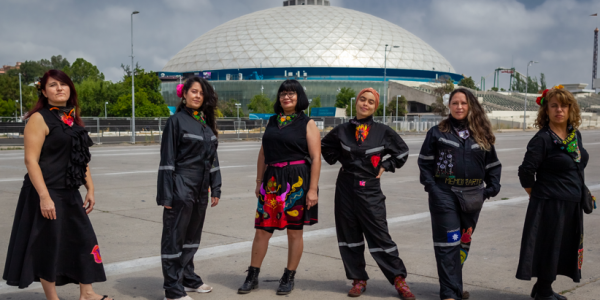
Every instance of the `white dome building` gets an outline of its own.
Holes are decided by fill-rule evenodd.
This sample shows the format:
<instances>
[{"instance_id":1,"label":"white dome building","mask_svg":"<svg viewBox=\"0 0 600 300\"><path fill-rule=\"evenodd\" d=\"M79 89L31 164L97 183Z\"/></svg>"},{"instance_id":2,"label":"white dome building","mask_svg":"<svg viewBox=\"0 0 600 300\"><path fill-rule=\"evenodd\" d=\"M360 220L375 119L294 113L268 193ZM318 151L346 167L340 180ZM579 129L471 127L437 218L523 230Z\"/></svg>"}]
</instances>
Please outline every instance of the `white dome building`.
<instances>
[{"instance_id":1,"label":"white dome building","mask_svg":"<svg viewBox=\"0 0 600 300\"><path fill-rule=\"evenodd\" d=\"M429 82L441 76L448 76L458 82L462 77L442 55L418 37L393 23L368 14L349 9L329 6L329 1L317 0L284 0L284 6L251 13L235 19L214 28L193 41L171 58L159 74L163 81L174 80L177 76L200 75L214 82L221 98L232 98L246 103L258 90L249 81L255 82L260 92L271 89L270 80L275 87L286 78L304 79L303 86L317 85L323 104L332 106L338 88L370 85L383 88L384 67L388 79ZM165 85L163 91L175 89ZM230 82L226 86L218 81ZM388 52L385 58L386 43Z\"/></svg>"}]
</instances>

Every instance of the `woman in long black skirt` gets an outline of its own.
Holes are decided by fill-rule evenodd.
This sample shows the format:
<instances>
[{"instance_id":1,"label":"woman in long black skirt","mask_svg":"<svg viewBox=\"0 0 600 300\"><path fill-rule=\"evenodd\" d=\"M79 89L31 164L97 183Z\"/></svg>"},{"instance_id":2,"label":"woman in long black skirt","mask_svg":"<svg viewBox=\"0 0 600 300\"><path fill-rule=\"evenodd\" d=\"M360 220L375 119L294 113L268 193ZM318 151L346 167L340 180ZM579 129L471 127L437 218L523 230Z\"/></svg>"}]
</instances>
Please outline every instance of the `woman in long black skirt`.
<instances>
[{"instance_id":1,"label":"woman in long black skirt","mask_svg":"<svg viewBox=\"0 0 600 300\"><path fill-rule=\"evenodd\" d=\"M87 133L78 114L78 100L73 82L63 71L51 70L44 74L39 86L41 92L37 105L25 116L29 119L24 132L25 162L28 171L20 194L11 235L3 278L10 285L26 288L34 281L41 282L47 299L55 300L59 299L55 287L71 283L80 284L80 300L106 300L110 298L96 294L92 288L92 283L106 281L99 246L91 223L87 215L92 211L95 204L94 187L88 165L91 158L89 147L93 144ZM78 189L81 185L85 185L87 193L84 202Z\"/></svg>"},{"instance_id":2,"label":"woman in long black skirt","mask_svg":"<svg viewBox=\"0 0 600 300\"><path fill-rule=\"evenodd\" d=\"M287 266L281 279L277 294L284 295L291 293L294 287L294 279L303 251L303 226L317 223L318 182L321 164L321 152L320 133L315 123L302 112L308 107L308 100L303 88L297 80L286 80L280 86L274 108L276 115L270 118L264 134L257 162L257 176L255 193L258 199L257 209L255 213L255 223L256 233L253 241L251 261L246 280L238 290L239 294L246 294L257 288L260 268L268 248L269 241L275 230L287 230L288 241L289 245Z\"/></svg>"},{"instance_id":3,"label":"woman in long black skirt","mask_svg":"<svg viewBox=\"0 0 600 300\"><path fill-rule=\"evenodd\" d=\"M168 119L164 131L161 146L161 158L158 175L157 204L163 206L163 230L161 244L161 257L164 280L165 299L190 300L187 292L207 293L211 291L212 287L204 283L200 276L195 273L193 258L199 247L209 199L209 187L211 207L218 205L221 192L221 177L217 150L218 142L214 109L217 103L217 96L212 87L204 78L191 77L177 87L177 95L182 98L175 114Z\"/></svg>"},{"instance_id":4,"label":"woman in long black skirt","mask_svg":"<svg viewBox=\"0 0 600 300\"><path fill-rule=\"evenodd\" d=\"M530 196L523 232L519 263L516 278L529 281L533 277L537 277L537 281L530 295L536 299L554 300L567 298L554 292L551 286L557 275L569 276L574 282L580 282L583 259L583 211L581 207L582 191L584 183L583 172L590 157L583 147L581 135L577 129L581 122L580 109L573 95L560 87L544 91L537 101L540 106L535 124L540 130L529 142L523 163L519 168L520 183Z\"/></svg>"}]
</instances>

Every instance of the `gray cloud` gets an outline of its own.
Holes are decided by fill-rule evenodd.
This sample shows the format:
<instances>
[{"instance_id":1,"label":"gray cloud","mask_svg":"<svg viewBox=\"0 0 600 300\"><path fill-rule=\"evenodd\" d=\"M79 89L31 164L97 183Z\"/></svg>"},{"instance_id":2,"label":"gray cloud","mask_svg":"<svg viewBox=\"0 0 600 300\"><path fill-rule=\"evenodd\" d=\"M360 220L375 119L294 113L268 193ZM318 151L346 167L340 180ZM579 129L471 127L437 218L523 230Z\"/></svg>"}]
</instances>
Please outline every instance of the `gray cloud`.
<instances>
[{"instance_id":1,"label":"gray cloud","mask_svg":"<svg viewBox=\"0 0 600 300\"><path fill-rule=\"evenodd\" d=\"M478 84L481 76L487 76L486 88L492 86L493 76L488 76L497 67L515 67L524 74L527 61L536 60L541 63L530 68L530 73L539 77L539 73L545 73L549 85L591 81L593 32L598 20L588 16L600 10L598 2L567 0L526 1L508 0L499 1L487 0L452 1L442 0L410 1L386 0L368 1L360 0L332 0L332 4L364 12L383 18L412 32L431 45L449 60L458 72L473 77ZM9 0L2 3L3 16L0 20L0 64L13 64L17 61L36 60L60 54L73 61L80 56L96 64L108 79L116 81L122 77L121 63L130 64L130 12L139 10L140 14L134 16L134 56L143 68L150 70L160 70L170 58L189 43L207 31L234 18L256 11L282 5L280 0L224 0L214 1L204 0L124 1L26 0ZM502 86L506 87L508 75L501 77Z\"/></svg>"}]
</instances>

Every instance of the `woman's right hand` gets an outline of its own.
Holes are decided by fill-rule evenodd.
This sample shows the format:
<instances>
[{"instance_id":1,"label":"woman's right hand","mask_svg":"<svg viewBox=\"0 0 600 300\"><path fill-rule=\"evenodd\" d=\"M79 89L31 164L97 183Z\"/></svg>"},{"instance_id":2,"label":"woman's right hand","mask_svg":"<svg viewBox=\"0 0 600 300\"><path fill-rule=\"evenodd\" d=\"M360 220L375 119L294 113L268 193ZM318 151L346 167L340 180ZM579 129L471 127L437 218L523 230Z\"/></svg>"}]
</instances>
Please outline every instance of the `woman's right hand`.
<instances>
[{"instance_id":1,"label":"woman's right hand","mask_svg":"<svg viewBox=\"0 0 600 300\"><path fill-rule=\"evenodd\" d=\"M168 209L172 209L172 207L170 206L164 206L164 208Z\"/></svg>"},{"instance_id":2,"label":"woman's right hand","mask_svg":"<svg viewBox=\"0 0 600 300\"><path fill-rule=\"evenodd\" d=\"M255 195L258 199L260 196L260 190L262 183L257 182L256 185L255 191Z\"/></svg>"},{"instance_id":3,"label":"woman's right hand","mask_svg":"<svg viewBox=\"0 0 600 300\"><path fill-rule=\"evenodd\" d=\"M55 206L53 201L50 197L40 198L40 207L43 217L51 220L55 220L56 218L56 213Z\"/></svg>"}]
</instances>

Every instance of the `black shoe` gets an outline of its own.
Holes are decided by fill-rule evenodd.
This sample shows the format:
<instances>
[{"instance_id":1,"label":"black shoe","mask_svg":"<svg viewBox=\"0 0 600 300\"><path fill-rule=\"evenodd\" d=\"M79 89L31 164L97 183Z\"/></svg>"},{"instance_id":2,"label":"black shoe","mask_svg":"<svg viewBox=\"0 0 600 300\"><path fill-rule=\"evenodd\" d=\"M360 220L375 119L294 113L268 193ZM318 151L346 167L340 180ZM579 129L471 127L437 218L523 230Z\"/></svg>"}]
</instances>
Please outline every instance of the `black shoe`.
<instances>
[{"instance_id":1,"label":"black shoe","mask_svg":"<svg viewBox=\"0 0 600 300\"><path fill-rule=\"evenodd\" d=\"M248 270L247 269L248 274L243 284L238 290L238 294L246 294L250 293L252 289L257 289L258 287L258 276L261 268L257 268L250 266L249 265Z\"/></svg>"},{"instance_id":2,"label":"black shoe","mask_svg":"<svg viewBox=\"0 0 600 300\"><path fill-rule=\"evenodd\" d=\"M554 298L549 297L543 298L537 298L537 288L536 284L534 284L530 296L531 298L540 299L552 299L563 300L567 300L567 297L561 295L555 292L553 292L553 296Z\"/></svg>"},{"instance_id":3,"label":"black shoe","mask_svg":"<svg viewBox=\"0 0 600 300\"><path fill-rule=\"evenodd\" d=\"M284 273L282 277L279 282L280 282L280 284L277 290L277 295L287 295L291 293L294 288L294 279L296 272L297 271L291 271L286 268L285 267Z\"/></svg>"}]
</instances>

